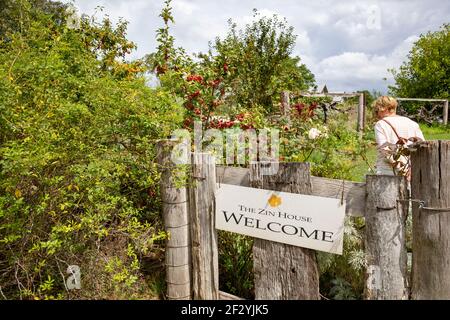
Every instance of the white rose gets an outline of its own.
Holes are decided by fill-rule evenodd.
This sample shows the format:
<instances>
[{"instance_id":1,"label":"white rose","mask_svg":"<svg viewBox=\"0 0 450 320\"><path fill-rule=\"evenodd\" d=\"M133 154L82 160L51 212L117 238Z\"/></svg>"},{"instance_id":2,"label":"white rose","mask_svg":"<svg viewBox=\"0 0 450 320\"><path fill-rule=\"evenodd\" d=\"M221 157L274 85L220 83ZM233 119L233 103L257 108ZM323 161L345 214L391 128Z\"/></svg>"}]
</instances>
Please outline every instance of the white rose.
<instances>
[{"instance_id":1,"label":"white rose","mask_svg":"<svg viewBox=\"0 0 450 320\"><path fill-rule=\"evenodd\" d=\"M69 29L80 29L81 25L81 20L79 14L78 16L78 12L80 12L77 7L76 8L73 4L69 4L66 10L67 18L66 22Z\"/></svg>"},{"instance_id":2,"label":"white rose","mask_svg":"<svg viewBox=\"0 0 450 320\"><path fill-rule=\"evenodd\" d=\"M315 139L321 135L321 131L315 128L311 128L309 131L308 135L309 139L310 139L314 140Z\"/></svg>"}]
</instances>

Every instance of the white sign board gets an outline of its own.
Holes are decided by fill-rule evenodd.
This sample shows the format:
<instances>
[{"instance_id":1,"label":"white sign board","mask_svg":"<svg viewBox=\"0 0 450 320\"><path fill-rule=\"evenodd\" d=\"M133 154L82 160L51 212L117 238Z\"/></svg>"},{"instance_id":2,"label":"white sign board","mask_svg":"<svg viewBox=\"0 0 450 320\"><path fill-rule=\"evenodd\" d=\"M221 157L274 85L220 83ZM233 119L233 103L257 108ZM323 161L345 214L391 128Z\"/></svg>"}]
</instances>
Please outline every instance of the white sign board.
<instances>
[{"instance_id":1,"label":"white sign board","mask_svg":"<svg viewBox=\"0 0 450 320\"><path fill-rule=\"evenodd\" d=\"M342 254L345 210L345 201L342 205L340 199L329 198L252 188L223 184L218 184L216 194L216 228L254 237L337 254Z\"/></svg>"}]
</instances>

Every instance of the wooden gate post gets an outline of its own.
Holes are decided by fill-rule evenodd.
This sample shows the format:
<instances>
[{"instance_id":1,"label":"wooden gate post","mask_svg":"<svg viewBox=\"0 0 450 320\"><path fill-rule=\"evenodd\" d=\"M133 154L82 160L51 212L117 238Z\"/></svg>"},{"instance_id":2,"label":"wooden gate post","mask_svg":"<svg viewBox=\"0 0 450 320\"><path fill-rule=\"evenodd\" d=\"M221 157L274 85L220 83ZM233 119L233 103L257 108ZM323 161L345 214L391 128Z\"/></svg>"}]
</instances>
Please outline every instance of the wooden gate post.
<instances>
[{"instance_id":1,"label":"wooden gate post","mask_svg":"<svg viewBox=\"0 0 450 320\"><path fill-rule=\"evenodd\" d=\"M408 299L407 257L405 232L406 228L406 219L408 212L408 202L396 200L401 199L407 199L407 185L404 177L394 176L368 175L366 179L366 191L367 195L365 219L365 245L367 264L365 290L364 294L366 299L380 300L387 299L391 300Z\"/></svg>"},{"instance_id":2,"label":"wooden gate post","mask_svg":"<svg viewBox=\"0 0 450 320\"><path fill-rule=\"evenodd\" d=\"M413 204L413 255L412 278L412 299L450 299L450 141L428 141L420 147L412 156L412 198L425 201L425 207L419 208L418 204Z\"/></svg>"},{"instance_id":3,"label":"wooden gate post","mask_svg":"<svg viewBox=\"0 0 450 320\"><path fill-rule=\"evenodd\" d=\"M191 223L192 263L193 272L192 276L193 298L201 300L215 300L219 299L218 247L217 232L215 228L215 201L216 179L216 170L215 159L212 155L204 153L194 153L192 156L192 182L189 189L189 207Z\"/></svg>"},{"instance_id":4,"label":"wooden gate post","mask_svg":"<svg viewBox=\"0 0 450 320\"><path fill-rule=\"evenodd\" d=\"M315 250L313 250L255 238L253 249L255 284L255 298L259 300L263 299L274 300L293 300L298 299L319 300L319 276ZM251 164L250 171L250 180L252 187L295 193L311 194L312 189L309 163L280 163L278 172L274 175L262 175L262 163Z\"/></svg>"},{"instance_id":5,"label":"wooden gate post","mask_svg":"<svg viewBox=\"0 0 450 320\"><path fill-rule=\"evenodd\" d=\"M191 299L191 281L189 223L186 185L186 181L179 181L180 179L178 172L181 168L172 162L171 156L174 146L181 142L174 140L162 140L157 143L157 159L161 172L161 180L160 187L162 202L163 217L165 229L169 236L166 242L165 262L166 268L167 298L173 300Z\"/></svg>"}]
</instances>

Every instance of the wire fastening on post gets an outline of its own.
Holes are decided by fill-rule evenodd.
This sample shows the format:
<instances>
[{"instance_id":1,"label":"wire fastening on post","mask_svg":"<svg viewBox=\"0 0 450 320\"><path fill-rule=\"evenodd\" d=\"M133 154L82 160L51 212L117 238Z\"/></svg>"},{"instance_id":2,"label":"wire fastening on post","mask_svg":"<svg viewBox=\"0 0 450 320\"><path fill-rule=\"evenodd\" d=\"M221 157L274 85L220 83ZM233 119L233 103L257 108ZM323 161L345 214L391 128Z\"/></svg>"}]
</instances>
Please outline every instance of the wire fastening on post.
<instances>
[{"instance_id":1,"label":"wire fastening on post","mask_svg":"<svg viewBox=\"0 0 450 320\"><path fill-rule=\"evenodd\" d=\"M420 209L424 207L425 206L425 202L424 200L408 198L409 199L397 199L397 202L414 202L419 203L419 207Z\"/></svg>"},{"instance_id":2,"label":"wire fastening on post","mask_svg":"<svg viewBox=\"0 0 450 320\"><path fill-rule=\"evenodd\" d=\"M419 203L419 209L428 211L441 212L449 212L450 214L450 208L443 208L429 207L425 206L426 204L427 203L423 200L417 199L397 199L397 202L414 202Z\"/></svg>"},{"instance_id":3,"label":"wire fastening on post","mask_svg":"<svg viewBox=\"0 0 450 320\"><path fill-rule=\"evenodd\" d=\"M421 209L429 211L440 212L449 212L450 214L450 208L442 208L426 207L422 207Z\"/></svg>"}]
</instances>

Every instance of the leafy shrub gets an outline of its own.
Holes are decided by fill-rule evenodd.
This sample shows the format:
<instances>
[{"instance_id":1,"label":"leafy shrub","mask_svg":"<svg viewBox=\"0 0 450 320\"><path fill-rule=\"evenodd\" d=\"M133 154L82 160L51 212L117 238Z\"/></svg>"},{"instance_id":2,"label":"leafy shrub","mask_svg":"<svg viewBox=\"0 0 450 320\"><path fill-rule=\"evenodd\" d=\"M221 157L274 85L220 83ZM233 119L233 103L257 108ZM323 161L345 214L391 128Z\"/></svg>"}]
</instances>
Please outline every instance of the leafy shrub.
<instances>
[{"instance_id":1,"label":"leafy shrub","mask_svg":"<svg viewBox=\"0 0 450 320\"><path fill-rule=\"evenodd\" d=\"M364 218L345 217L344 234L343 255L337 255L321 252L317 252L320 274L320 291L323 296L333 299L361 299L364 287L365 257L365 253L363 249L363 235L362 230L364 226Z\"/></svg>"},{"instance_id":2,"label":"leafy shrub","mask_svg":"<svg viewBox=\"0 0 450 320\"><path fill-rule=\"evenodd\" d=\"M253 243L253 238L228 232L220 232L219 234L219 263L220 289L245 299L254 299L253 264L252 249Z\"/></svg>"},{"instance_id":3,"label":"leafy shrub","mask_svg":"<svg viewBox=\"0 0 450 320\"><path fill-rule=\"evenodd\" d=\"M85 298L108 299L152 297L141 269L141 262L164 236L160 229L160 201L157 197L158 174L155 162L155 139L166 137L182 121L182 111L173 99L162 91L148 88L137 64L124 61L125 54L135 46L125 39L126 24L122 23L115 27L107 20L100 23L83 19L80 31L56 24L48 15L40 14L38 19L30 20L23 31L11 34L10 41L0 43L0 257L0 281L3 294L10 298ZM67 291L64 284L67 265L78 265L81 270L81 291Z\"/></svg>"},{"instance_id":4,"label":"leafy shrub","mask_svg":"<svg viewBox=\"0 0 450 320\"><path fill-rule=\"evenodd\" d=\"M298 162L311 162L312 175L331 178L352 180L353 176L352 172L355 161L360 160L364 155L369 147L369 141L360 138L354 128L350 126L348 116L343 114L333 116L326 124L311 117L306 117L294 118L291 126L285 127L285 131L281 133L281 153L283 156L282 160L287 162L291 161Z\"/></svg>"},{"instance_id":5,"label":"leafy shrub","mask_svg":"<svg viewBox=\"0 0 450 320\"><path fill-rule=\"evenodd\" d=\"M357 298L356 297L352 289L350 284L348 282L341 278L337 278L330 282L334 285L333 286L330 291L330 295L336 300L354 300Z\"/></svg>"}]
</instances>

